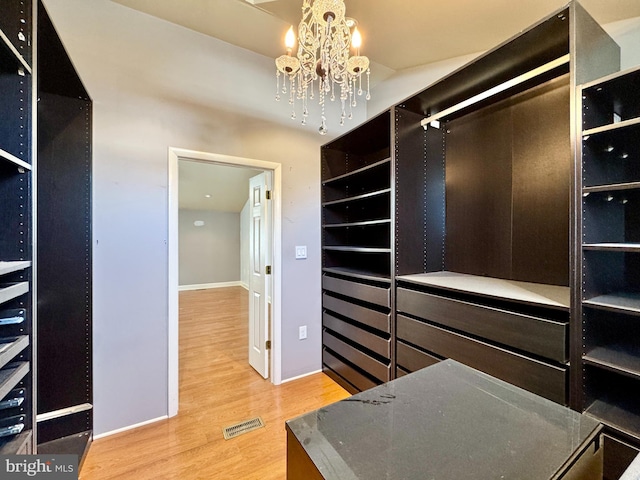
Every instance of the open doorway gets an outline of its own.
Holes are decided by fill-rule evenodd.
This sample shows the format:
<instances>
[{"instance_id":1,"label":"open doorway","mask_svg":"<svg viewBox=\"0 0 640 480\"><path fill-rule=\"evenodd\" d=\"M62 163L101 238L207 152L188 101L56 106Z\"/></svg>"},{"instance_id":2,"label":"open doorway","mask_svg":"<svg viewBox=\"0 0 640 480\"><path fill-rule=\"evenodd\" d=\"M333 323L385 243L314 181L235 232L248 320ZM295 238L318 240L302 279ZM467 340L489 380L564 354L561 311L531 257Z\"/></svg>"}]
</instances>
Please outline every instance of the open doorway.
<instances>
[{"instance_id":1,"label":"open doorway","mask_svg":"<svg viewBox=\"0 0 640 480\"><path fill-rule=\"evenodd\" d=\"M179 390L178 375L179 350L178 343L178 293L180 281L179 244L180 217L179 211L180 162L186 162L190 165L197 163L203 166L217 166L235 169L250 170L247 174L253 176L257 172L265 172L268 179L270 195L268 219L272 229L269 237L271 247L265 253L272 273L266 277L267 285L266 295L271 301L270 315L265 316L264 321L271 321L271 328L267 328L268 339L273 347L268 358L271 382L278 385L281 381L280 348L280 258L281 228L280 213L281 209L280 196L281 173L280 164L252 159L170 148L169 153L169 232L168 243L169 265L169 306L168 352L169 364L168 394L169 416L177 415ZM206 200L214 199L212 192L210 198L205 197L206 193L201 193L202 198ZM182 280L192 282L199 278L198 274L190 280ZM193 228L201 228L206 225L195 226L195 218Z\"/></svg>"}]
</instances>

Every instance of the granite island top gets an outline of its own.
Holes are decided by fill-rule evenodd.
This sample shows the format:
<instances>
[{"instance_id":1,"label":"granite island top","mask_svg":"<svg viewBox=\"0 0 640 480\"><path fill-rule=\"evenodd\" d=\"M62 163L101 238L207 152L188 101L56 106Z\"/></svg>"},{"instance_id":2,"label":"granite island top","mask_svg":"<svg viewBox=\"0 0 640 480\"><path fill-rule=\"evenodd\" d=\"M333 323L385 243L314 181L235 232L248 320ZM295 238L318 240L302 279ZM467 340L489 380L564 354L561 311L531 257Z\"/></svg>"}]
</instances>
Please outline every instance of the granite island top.
<instances>
[{"instance_id":1,"label":"granite island top","mask_svg":"<svg viewBox=\"0 0 640 480\"><path fill-rule=\"evenodd\" d=\"M601 426L596 420L451 360L447 360L289 421L286 425L325 479L329 480L424 479L470 479L479 480L498 479L537 480L550 478L563 469L569 459L600 432Z\"/></svg>"}]
</instances>

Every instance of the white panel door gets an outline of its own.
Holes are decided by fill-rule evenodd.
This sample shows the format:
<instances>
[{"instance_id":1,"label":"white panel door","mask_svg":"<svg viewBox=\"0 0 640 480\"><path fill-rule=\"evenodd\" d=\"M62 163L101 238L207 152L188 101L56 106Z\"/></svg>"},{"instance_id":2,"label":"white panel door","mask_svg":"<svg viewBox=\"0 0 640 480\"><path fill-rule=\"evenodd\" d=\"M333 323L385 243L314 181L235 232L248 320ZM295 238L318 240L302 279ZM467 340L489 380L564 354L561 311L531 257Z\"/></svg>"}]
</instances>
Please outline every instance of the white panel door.
<instances>
[{"instance_id":1,"label":"white panel door","mask_svg":"<svg viewBox=\"0 0 640 480\"><path fill-rule=\"evenodd\" d=\"M267 174L263 173L250 179L250 209L251 213L249 233L250 252L249 307L249 362L252 367L265 378L269 378L269 352L266 346L269 335L268 322L269 318L268 311L269 307L268 296L269 278L266 273L266 268L270 257L269 226L267 193Z\"/></svg>"}]
</instances>

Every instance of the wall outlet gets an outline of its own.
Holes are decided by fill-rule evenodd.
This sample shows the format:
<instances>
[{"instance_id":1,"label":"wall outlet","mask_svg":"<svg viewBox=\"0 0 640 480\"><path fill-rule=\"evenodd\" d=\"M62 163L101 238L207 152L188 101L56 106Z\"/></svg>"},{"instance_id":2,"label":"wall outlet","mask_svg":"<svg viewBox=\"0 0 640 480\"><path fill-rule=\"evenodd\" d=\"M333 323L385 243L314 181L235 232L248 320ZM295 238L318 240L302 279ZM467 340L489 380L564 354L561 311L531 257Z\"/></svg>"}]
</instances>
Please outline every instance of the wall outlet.
<instances>
[{"instance_id":1,"label":"wall outlet","mask_svg":"<svg viewBox=\"0 0 640 480\"><path fill-rule=\"evenodd\" d=\"M302 340L307 338L307 326L305 325L299 327L299 340Z\"/></svg>"},{"instance_id":2,"label":"wall outlet","mask_svg":"<svg viewBox=\"0 0 640 480\"><path fill-rule=\"evenodd\" d=\"M295 249L295 258L298 259L306 259L307 257L307 247L305 246L296 246Z\"/></svg>"}]
</instances>

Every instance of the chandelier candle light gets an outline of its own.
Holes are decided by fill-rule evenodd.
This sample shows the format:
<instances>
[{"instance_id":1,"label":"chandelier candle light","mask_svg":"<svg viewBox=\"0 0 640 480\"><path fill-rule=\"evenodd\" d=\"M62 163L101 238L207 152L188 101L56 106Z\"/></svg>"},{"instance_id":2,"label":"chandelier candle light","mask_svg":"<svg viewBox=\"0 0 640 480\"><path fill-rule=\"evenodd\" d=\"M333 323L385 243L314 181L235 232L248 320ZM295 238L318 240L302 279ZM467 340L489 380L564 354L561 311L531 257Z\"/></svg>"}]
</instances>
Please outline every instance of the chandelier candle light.
<instances>
[{"instance_id":1,"label":"chandelier candle light","mask_svg":"<svg viewBox=\"0 0 640 480\"><path fill-rule=\"evenodd\" d=\"M302 19L298 28L298 56L291 56L296 40L292 25L286 35L285 44L288 53L275 59L277 70L277 87L276 100L280 100L280 91L284 94L289 93L289 102L292 106L292 119L296 118L296 100L300 100L302 108L302 124L305 125L308 114L308 100L315 97L315 81L318 81L317 91L321 108L321 124L318 132L324 136L327 132L325 112L325 101L328 96L332 102L339 97L342 105L340 125L344 125L345 118L352 119L352 108L357 106L356 97L363 95L362 82L362 74L366 73L367 77L366 100L370 99L369 84L370 70L368 57L359 55L362 39L354 19L345 16L346 7L343 0L303 0ZM355 55L350 57L350 47L353 47ZM281 73L283 78L281 91L280 84Z\"/></svg>"}]
</instances>

